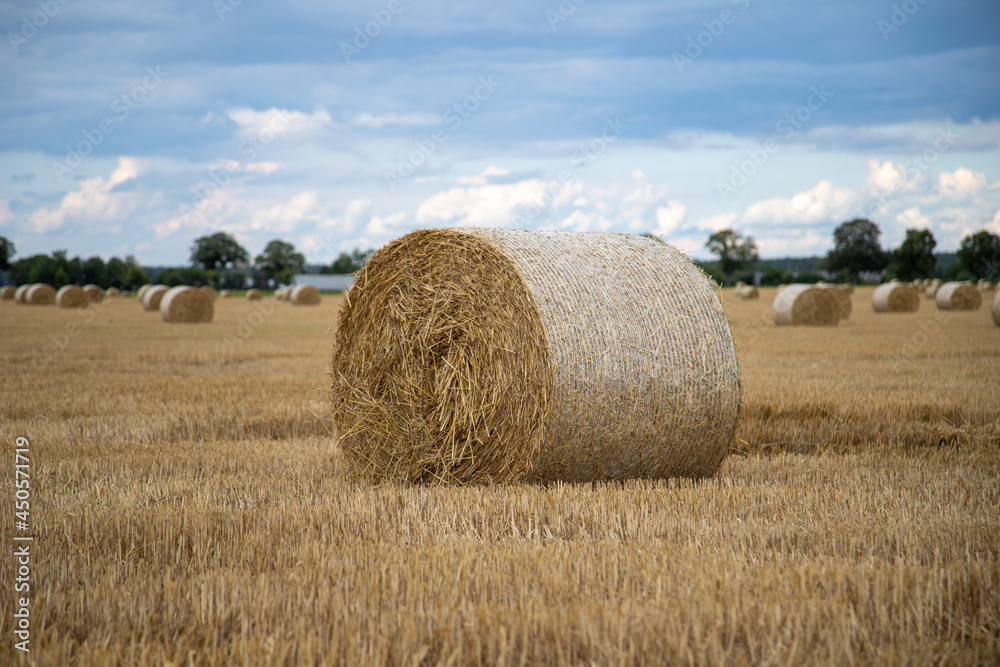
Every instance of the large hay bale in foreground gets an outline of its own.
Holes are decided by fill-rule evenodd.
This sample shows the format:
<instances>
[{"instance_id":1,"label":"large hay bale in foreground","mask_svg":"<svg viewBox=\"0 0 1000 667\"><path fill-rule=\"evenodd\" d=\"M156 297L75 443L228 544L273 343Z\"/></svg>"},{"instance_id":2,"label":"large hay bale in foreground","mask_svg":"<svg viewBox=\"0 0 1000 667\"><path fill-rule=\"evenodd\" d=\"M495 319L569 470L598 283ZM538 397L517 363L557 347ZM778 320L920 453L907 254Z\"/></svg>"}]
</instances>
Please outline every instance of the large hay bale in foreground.
<instances>
[{"instance_id":1,"label":"large hay bale in foreground","mask_svg":"<svg viewBox=\"0 0 1000 667\"><path fill-rule=\"evenodd\" d=\"M708 278L684 255L661 242L624 234L544 232L468 228L415 231L381 248L359 274L342 307L331 368L333 413L345 456L355 473L373 482L398 479L434 483L490 483L557 480L586 481L642 477L707 476L714 473L733 437L740 408L741 389L732 337L722 305Z\"/></svg>"},{"instance_id":2,"label":"large hay bale in foreground","mask_svg":"<svg viewBox=\"0 0 1000 667\"><path fill-rule=\"evenodd\" d=\"M30 286L25 296L25 303L33 305L54 305L56 301L56 289L49 285L44 283L37 283Z\"/></svg>"},{"instance_id":3,"label":"large hay bale in foreground","mask_svg":"<svg viewBox=\"0 0 1000 667\"><path fill-rule=\"evenodd\" d=\"M807 284L790 284L779 292L772 303L772 307L775 324L780 325L835 326L841 318L841 309L837 297L826 288Z\"/></svg>"},{"instance_id":4,"label":"large hay bale in foreground","mask_svg":"<svg viewBox=\"0 0 1000 667\"><path fill-rule=\"evenodd\" d=\"M941 285L935 296L937 307L942 310L975 310L981 307L982 301L982 295L977 286L966 282L946 282Z\"/></svg>"},{"instance_id":5,"label":"large hay bale in foreground","mask_svg":"<svg viewBox=\"0 0 1000 667\"><path fill-rule=\"evenodd\" d=\"M996 325L1000 327L1000 291L998 291L993 300L992 305L992 316Z\"/></svg>"},{"instance_id":6,"label":"large hay bale in foreground","mask_svg":"<svg viewBox=\"0 0 1000 667\"><path fill-rule=\"evenodd\" d=\"M247 290L246 295L246 300L253 301L262 299L262 294L260 290L253 288Z\"/></svg>"},{"instance_id":7,"label":"large hay bale in foreground","mask_svg":"<svg viewBox=\"0 0 1000 667\"><path fill-rule=\"evenodd\" d=\"M839 285L828 284L824 284L822 288L830 291L837 301L841 319L848 319L852 312L852 303L850 295L846 289Z\"/></svg>"},{"instance_id":8,"label":"large hay bale in foreground","mask_svg":"<svg viewBox=\"0 0 1000 667\"><path fill-rule=\"evenodd\" d=\"M76 285L65 285L58 290L56 294L56 303L59 308L75 308L86 307L88 304L87 296L82 288Z\"/></svg>"},{"instance_id":9,"label":"large hay bale in foreground","mask_svg":"<svg viewBox=\"0 0 1000 667\"><path fill-rule=\"evenodd\" d=\"M318 289L310 285L302 285L292 288L290 293L287 297L294 305L318 305L321 301L321 294Z\"/></svg>"},{"instance_id":10,"label":"large hay bale in foreground","mask_svg":"<svg viewBox=\"0 0 1000 667\"><path fill-rule=\"evenodd\" d=\"M83 291L87 298L88 302L99 302L103 301L105 294L104 290L96 285L88 284L83 286Z\"/></svg>"},{"instance_id":11,"label":"large hay bale in foreground","mask_svg":"<svg viewBox=\"0 0 1000 667\"><path fill-rule=\"evenodd\" d=\"M148 288L142 297L143 308L147 311L155 311L159 309L162 298L170 288L163 285L153 285Z\"/></svg>"},{"instance_id":12,"label":"large hay bale in foreground","mask_svg":"<svg viewBox=\"0 0 1000 667\"><path fill-rule=\"evenodd\" d=\"M905 312L913 312L919 310L920 304L920 294L918 289L907 284L898 282L890 282L880 285L874 292L872 298L872 305L875 312L888 312L892 313Z\"/></svg>"},{"instance_id":13,"label":"large hay bale in foreground","mask_svg":"<svg viewBox=\"0 0 1000 667\"><path fill-rule=\"evenodd\" d=\"M24 284L15 289L15 302L19 304L25 304L27 292L31 286L30 284Z\"/></svg>"},{"instance_id":14,"label":"large hay bale in foreground","mask_svg":"<svg viewBox=\"0 0 1000 667\"><path fill-rule=\"evenodd\" d=\"M0 289L0 300L14 300L17 290L16 286L5 286Z\"/></svg>"},{"instance_id":15,"label":"large hay bale in foreground","mask_svg":"<svg viewBox=\"0 0 1000 667\"><path fill-rule=\"evenodd\" d=\"M174 323L193 323L210 322L214 315L214 301L211 294L189 286L179 286L168 289L163 295L158 305L163 321Z\"/></svg>"}]
</instances>

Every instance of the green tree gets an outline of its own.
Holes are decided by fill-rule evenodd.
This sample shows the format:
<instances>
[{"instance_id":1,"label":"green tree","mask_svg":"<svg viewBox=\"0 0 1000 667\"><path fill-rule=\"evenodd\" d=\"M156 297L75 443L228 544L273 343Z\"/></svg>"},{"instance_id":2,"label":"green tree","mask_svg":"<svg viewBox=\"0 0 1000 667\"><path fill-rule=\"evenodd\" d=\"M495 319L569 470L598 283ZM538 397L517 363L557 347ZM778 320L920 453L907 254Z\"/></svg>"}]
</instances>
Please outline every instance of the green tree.
<instances>
[{"instance_id":1,"label":"green tree","mask_svg":"<svg viewBox=\"0 0 1000 667\"><path fill-rule=\"evenodd\" d=\"M743 237L738 231L727 229L716 232L711 235L706 243L707 249L719 258L718 265L724 276L726 284L730 283L733 275L736 271L750 269L759 258L757 246L752 237Z\"/></svg>"},{"instance_id":2,"label":"green tree","mask_svg":"<svg viewBox=\"0 0 1000 667\"><path fill-rule=\"evenodd\" d=\"M957 253L961 267L975 278L995 281L1000 279L1000 236L985 230L963 237Z\"/></svg>"},{"instance_id":3,"label":"green tree","mask_svg":"<svg viewBox=\"0 0 1000 667\"><path fill-rule=\"evenodd\" d=\"M353 273L363 268L369 258L374 252L374 250L361 251L360 249L356 249L350 254L343 251L326 272L337 275L345 275Z\"/></svg>"},{"instance_id":4,"label":"green tree","mask_svg":"<svg viewBox=\"0 0 1000 667\"><path fill-rule=\"evenodd\" d=\"M279 285L288 285L292 283L296 273L305 273L305 258L303 254L297 252L293 244L276 239L269 242L262 253L255 258L255 266L263 277L267 280L274 280Z\"/></svg>"},{"instance_id":5,"label":"green tree","mask_svg":"<svg viewBox=\"0 0 1000 667\"><path fill-rule=\"evenodd\" d=\"M835 247L828 253L828 269L835 273L846 269L853 281L857 282L860 272L879 272L887 267L889 262L889 254L878 244L881 231L877 224L867 219L857 218L839 225L834 232Z\"/></svg>"},{"instance_id":6,"label":"green tree","mask_svg":"<svg viewBox=\"0 0 1000 667\"><path fill-rule=\"evenodd\" d=\"M92 256L81 263L81 277L80 282L84 284L94 284L106 288L108 283L109 275L106 264L102 258L98 256Z\"/></svg>"},{"instance_id":7,"label":"green tree","mask_svg":"<svg viewBox=\"0 0 1000 667\"><path fill-rule=\"evenodd\" d=\"M233 236L223 232L218 233L196 239L191 249L190 261L194 264L199 264L208 270L214 270L240 266L249 263L250 254L236 240Z\"/></svg>"},{"instance_id":8,"label":"green tree","mask_svg":"<svg viewBox=\"0 0 1000 667\"><path fill-rule=\"evenodd\" d=\"M137 260L133 255L127 255L124 261L126 267L123 288L134 290L143 285L150 283L150 279Z\"/></svg>"},{"instance_id":9,"label":"green tree","mask_svg":"<svg viewBox=\"0 0 1000 667\"><path fill-rule=\"evenodd\" d=\"M936 264L936 258L933 251L936 246L936 241L931 231L927 230L908 229L901 245L893 251L889 270L895 278L904 281L934 277Z\"/></svg>"},{"instance_id":10,"label":"green tree","mask_svg":"<svg viewBox=\"0 0 1000 667\"><path fill-rule=\"evenodd\" d=\"M106 267L108 275L107 285L102 285L102 287L115 287L121 289L125 288L125 281L127 266L124 261L117 257L113 256L108 261Z\"/></svg>"},{"instance_id":11,"label":"green tree","mask_svg":"<svg viewBox=\"0 0 1000 667\"><path fill-rule=\"evenodd\" d=\"M14 243L5 237L0 236L0 270L6 271L10 269L11 265L11 260L16 252L16 247Z\"/></svg>"}]
</instances>

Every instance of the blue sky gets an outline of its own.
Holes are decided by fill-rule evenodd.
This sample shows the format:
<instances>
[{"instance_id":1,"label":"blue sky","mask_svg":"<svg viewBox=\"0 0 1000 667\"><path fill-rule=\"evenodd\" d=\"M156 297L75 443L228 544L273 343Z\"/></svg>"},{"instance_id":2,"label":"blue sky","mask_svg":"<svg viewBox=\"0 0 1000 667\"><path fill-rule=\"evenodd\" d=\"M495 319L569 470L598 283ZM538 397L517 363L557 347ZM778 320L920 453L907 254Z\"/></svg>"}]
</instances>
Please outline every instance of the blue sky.
<instances>
[{"instance_id":1,"label":"blue sky","mask_svg":"<svg viewBox=\"0 0 1000 667\"><path fill-rule=\"evenodd\" d=\"M1000 234L1000 3L957 1L797 3L786 0L688 3L582 1L475 3L408 1L254 3L238 0L204 0L195 3L37 0L0 6L0 233L16 241L19 256L65 248L74 256L135 254L144 264L185 264L193 238L219 230L232 233L254 254L274 237L293 242L314 263L329 263L344 249L375 247L415 228L464 225L657 233L695 257L705 257L704 242L713 230L731 227L754 236L764 257L826 253L836 224L861 215L879 223L886 247L898 244L908 227L932 228L941 250L954 250L963 235L985 228Z\"/></svg>"}]
</instances>

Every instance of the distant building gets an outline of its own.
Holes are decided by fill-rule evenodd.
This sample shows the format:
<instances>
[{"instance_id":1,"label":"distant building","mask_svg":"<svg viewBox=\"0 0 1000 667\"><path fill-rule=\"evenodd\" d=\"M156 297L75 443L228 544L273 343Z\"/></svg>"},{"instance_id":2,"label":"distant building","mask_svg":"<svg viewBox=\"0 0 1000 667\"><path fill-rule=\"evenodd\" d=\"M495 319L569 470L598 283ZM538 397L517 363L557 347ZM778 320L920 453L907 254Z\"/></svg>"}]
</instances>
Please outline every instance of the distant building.
<instances>
[{"instance_id":1,"label":"distant building","mask_svg":"<svg viewBox=\"0 0 1000 667\"><path fill-rule=\"evenodd\" d=\"M294 277L293 286L310 285L322 291L328 292L333 291L344 291L354 285L355 275L349 275L315 274L309 273L307 274L296 274Z\"/></svg>"}]
</instances>

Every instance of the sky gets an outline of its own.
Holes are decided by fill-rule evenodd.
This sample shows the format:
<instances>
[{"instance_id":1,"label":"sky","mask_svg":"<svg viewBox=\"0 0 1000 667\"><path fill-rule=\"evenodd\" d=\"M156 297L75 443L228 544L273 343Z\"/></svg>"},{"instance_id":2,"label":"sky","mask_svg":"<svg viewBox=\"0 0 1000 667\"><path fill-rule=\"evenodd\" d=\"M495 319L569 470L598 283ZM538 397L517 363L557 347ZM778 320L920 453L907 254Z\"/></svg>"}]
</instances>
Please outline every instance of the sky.
<instances>
[{"instance_id":1,"label":"sky","mask_svg":"<svg viewBox=\"0 0 1000 667\"><path fill-rule=\"evenodd\" d=\"M194 238L222 231L232 234L254 255L274 238L294 243L310 263L329 264L344 250L375 248L416 228L461 226L653 233L696 258L708 258L705 242L712 232L729 227L754 237L764 258L826 254L838 223L862 216L879 223L886 248L900 244L907 228L930 228L941 251L955 251L963 236L984 228L1000 234L1000 2L934 0L809 2L750 0L699 2L564 0L485 2L386 0L324 2L37 0L0 5L0 234L16 242L18 257L64 249L72 256L136 256L144 265L186 265Z\"/></svg>"}]
</instances>

